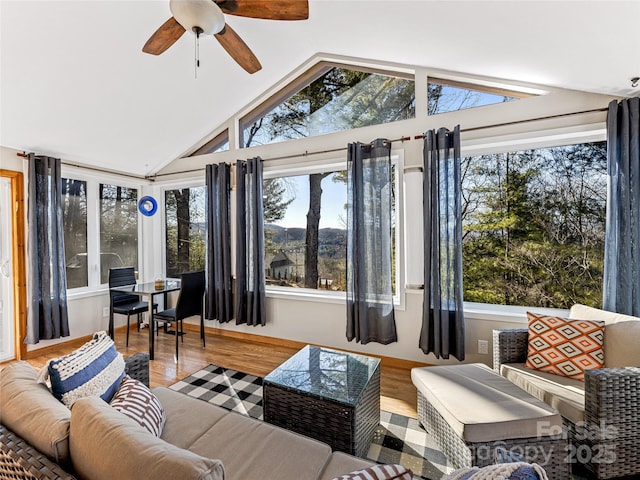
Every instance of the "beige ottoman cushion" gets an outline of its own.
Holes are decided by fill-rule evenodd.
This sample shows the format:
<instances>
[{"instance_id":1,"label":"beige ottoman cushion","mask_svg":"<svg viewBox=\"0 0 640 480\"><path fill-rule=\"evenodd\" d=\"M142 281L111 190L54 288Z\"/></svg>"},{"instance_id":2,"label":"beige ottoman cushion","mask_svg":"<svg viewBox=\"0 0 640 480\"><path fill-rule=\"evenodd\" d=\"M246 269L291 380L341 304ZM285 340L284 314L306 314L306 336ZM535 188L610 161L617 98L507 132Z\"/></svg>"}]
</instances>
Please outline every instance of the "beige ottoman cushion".
<instances>
[{"instance_id":1,"label":"beige ottoman cushion","mask_svg":"<svg viewBox=\"0 0 640 480\"><path fill-rule=\"evenodd\" d=\"M6 366L0 372L0 422L21 437L38 450L57 463L66 464L69 459L69 425L71 413L68 408L55 398L46 385L37 382L38 373L31 365L23 361L19 361Z\"/></svg>"},{"instance_id":2,"label":"beige ottoman cushion","mask_svg":"<svg viewBox=\"0 0 640 480\"><path fill-rule=\"evenodd\" d=\"M557 432L561 431L562 423L560 414L540 400L521 389L483 364L467 364L463 365L414 368L411 373L412 381L416 387L437 410L457 434L468 443L478 443L510 439L537 437L544 433L548 435L550 428Z\"/></svg>"}]
</instances>

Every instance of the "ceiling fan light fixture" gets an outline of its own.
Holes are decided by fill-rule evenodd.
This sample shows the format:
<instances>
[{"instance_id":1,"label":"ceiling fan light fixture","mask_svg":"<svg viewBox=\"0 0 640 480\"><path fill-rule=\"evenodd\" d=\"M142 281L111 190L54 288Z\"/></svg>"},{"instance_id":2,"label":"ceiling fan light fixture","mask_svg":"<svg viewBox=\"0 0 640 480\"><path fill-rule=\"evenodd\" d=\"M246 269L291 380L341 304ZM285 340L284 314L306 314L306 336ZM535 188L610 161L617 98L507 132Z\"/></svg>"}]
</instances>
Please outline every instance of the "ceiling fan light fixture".
<instances>
[{"instance_id":1,"label":"ceiling fan light fixture","mask_svg":"<svg viewBox=\"0 0 640 480\"><path fill-rule=\"evenodd\" d=\"M220 32L225 27L225 20L224 15L220 8L211 0L170 0L170 9L173 16L179 24L188 31L195 32L199 30L202 34L212 35Z\"/></svg>"}]
</instances>

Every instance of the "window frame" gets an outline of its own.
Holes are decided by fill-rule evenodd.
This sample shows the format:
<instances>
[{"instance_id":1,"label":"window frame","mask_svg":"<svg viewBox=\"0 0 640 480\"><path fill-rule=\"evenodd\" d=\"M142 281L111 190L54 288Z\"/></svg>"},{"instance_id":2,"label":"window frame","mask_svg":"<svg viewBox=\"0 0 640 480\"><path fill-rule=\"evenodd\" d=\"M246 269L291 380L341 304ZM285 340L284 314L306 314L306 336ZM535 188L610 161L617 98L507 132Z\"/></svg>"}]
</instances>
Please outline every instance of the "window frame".
<instances>
[{"instance_id":1,"label":"window frame","mask_svg":"<svg viewBox=\"0 0 640 480\"><path fill-rule=\"evenodd\" d=\"M489 136L462 142L461 149L461 157L503 153L521 150L557 147L582 143L606 141L606 125L602 123L594 123L575 126L554 128L532 132L527 132L497 136ZM518 305L508 305L463 301L463 310L466 318L476 320L502 322L513 324L526 324L526 312L532 310L545 315L566 317L570 311L566 309Z\"/></svg>"},{"instance_id":2,"label":"window frame","mask_svg":"<svg viewBox=\"0 0 640 480\"><path fill-rule=\"evenodd\" d=\"M236 134L239 148L242 149L255 147L259 145L245 146L244 130L260 119L265 116L288 99L333 69L337 68L388 76L405 79L414 82L414 101L416 100L417 88L415 73L388 68L365 66L326 60L321 60L287 83L284 87L269 95L263 101L240 116L237 120ZM353 126L351 129L327 133L326 135L353 130ZM283 143L302 139L293 139L276 143ZM417 102L414 119L418 116ZM375 124L364 128L386 124ZM302 137L308 139L316 136ZM273 145L272 142L264 145Z\"/></svg>"},{"instance_id":3,"label":"window frame","mask_svg":"<svg viewBox=\"0 0 640 480\"><path fill-rule=\"evenodd\" d=\"M405 281L404 216L404 149L391 149L391 160L395 170L395 185L396 199L395 222L395 234L396 256L395 260L396 282L396 291L393 298L395 308L401 311L405 309ZM268 179L287 176L307 175L329 171L346 170L347 159L333 158L318 162L300 161L283 166L264 165L263 178ZM320 289L296 288L266 285L266 297L272 298L330 303L344 305L346 301L346 292L331 291Z\"/></svg>"},{"instance_id":4,"label":"window frame","mask_svg":"<svg viewBox=\"0 0 640 480\"><path fill-rule=\"evenodd\" d=\"M189 188L204 188L206 193L206 181L192 179L176 183L162 185L159 196L161 199L159 206L158 213L161 217L161 221L162 255L162 264L161 268L163 277L167 275L167 224L166 195L167 191ZM206 252L206 241L207 233L205 224L205 254ZM206 220L206 215L207 203L205 197L205 222ZM235 231L235 227L232 225L232 230ZM205 269L206 267L206 256L205 258ZM233 225L233 220L230 221Z\"/></svg>"},{"instance_id":5,"label":"window frame","mask_svg":"<svg viewBox=\"0 0 640 480\"><path fill-rule=\"evenodd\" d=\"M162 249L161 261L162 263L157 273L166 276L167 268L167 247L166 242L167 234L166 211L166 192L170 190L189 188L197 188L202 187L206 188L206 183L203 178L192 178L172 183L169 182L159 185L158 196L160 200L158 206L158 211L156 215L160 217L160 221L161 225L160 230L160 237L162 240L160 244ZM232 235L235 229L232 222ZM233 204L236 200L231 200Z\"/></svg>"},{"instance_id":6,"label":"window frame","mask_svg":"<svg viewBox=\"0 0 640 480\"><path fill-rule=\"evenodd\" d=\"M181 158L186 158L215 153L220 147L226 143L228 144L228 149L220 151L228 151L231 146L229 133L229 129L226 128L214 136L209 140L201 144L190 152Z\"/></svg>"},{"instance_id":7,"label":"window frame","mask_svg":"<svg viewBox=\"0 0 640 480\"><path fill-rule=\"evenodd\" d=\"M126 187L137 191L137 199L141 198L141 183L125 179L116 174L112 175L102 172L100 174L89 172L83 169L63 165L61 169L61 177L82 181L86 182L87 206L87 244L88 286L67 289L67 299L78 298L103 291L107 288L107 283L100 283L100 209L99 184L105 184ZM139 275L142 279L144 275L143 268L144 263L142 247L143 243L141 224L139 216L137 229L138 239L137 251Z\"/></svg>"}]
</instances>

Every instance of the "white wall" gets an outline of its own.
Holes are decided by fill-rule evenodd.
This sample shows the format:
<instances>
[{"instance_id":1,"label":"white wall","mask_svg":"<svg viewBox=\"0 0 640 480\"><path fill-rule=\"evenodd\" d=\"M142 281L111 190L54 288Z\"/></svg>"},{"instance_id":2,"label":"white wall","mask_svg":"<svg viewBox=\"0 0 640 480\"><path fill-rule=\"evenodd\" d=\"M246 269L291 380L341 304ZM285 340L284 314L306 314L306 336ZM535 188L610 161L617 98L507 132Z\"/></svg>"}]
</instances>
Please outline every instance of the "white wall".
<instances>
[{"instance_id":1,"label":"white wall","mask_svg":"<svg viewBox=\"0 0 640 480\"><path fill-rule=\"evenodd\" d=\"M25 160L17 155L21 151L14 149L0 146L0 168L3 169L17 171L22 172L26 175L26 170L24 170L26 164Z\"/></svg>"}]
</instances>

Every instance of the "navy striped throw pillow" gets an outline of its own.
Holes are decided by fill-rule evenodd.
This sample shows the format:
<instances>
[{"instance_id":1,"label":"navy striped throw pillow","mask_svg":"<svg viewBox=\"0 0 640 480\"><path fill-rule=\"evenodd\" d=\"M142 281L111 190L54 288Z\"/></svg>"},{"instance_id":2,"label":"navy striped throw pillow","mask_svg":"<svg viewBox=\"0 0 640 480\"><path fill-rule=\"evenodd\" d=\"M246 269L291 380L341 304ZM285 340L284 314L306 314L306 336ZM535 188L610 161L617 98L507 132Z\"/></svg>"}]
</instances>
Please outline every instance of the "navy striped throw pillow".
<instances>
[{"instance_id":1,"label":"navy striped throw pillow","mask_svg":"<svg viewBox=\"0 0 640 480\"><path fill-rule=\"evenodd\" d=\"M335 478L332 480L412 480L413 475L411 470L397 464L390 464L386 465L376 465Z\"/></svg>"},{"instance_id":2,"label":"navy striped throw pillow","mask_svg":"<svg viewBox=\"0 0 640 480\"><path fill-rule=\"evenodd\" d=\"M122 354L118 353L112 340L105 332L99 332L93 335L92 340L70 354L50 361L47 367L53 395L69 408L78 399L88 396L99 396L108 403L116 393L124 374L125 365Z\"/></svg>"},{"instance_id":3,"label":"navy striped throw pillow","mask_svg":"<svg viewBox=\"0 0 640 480\"><path fill-rule=\"evenodd\" d=\"M165 412L157 397L141 382L126 375L123 380L118 391L110 403L111 406L136 422L158 438L161 434L166 418Z\"/></svg>"}]
</instances>

